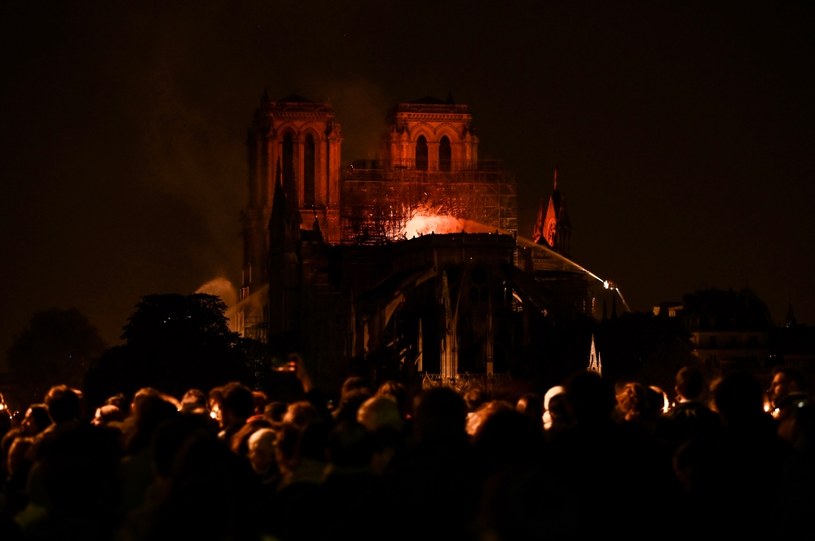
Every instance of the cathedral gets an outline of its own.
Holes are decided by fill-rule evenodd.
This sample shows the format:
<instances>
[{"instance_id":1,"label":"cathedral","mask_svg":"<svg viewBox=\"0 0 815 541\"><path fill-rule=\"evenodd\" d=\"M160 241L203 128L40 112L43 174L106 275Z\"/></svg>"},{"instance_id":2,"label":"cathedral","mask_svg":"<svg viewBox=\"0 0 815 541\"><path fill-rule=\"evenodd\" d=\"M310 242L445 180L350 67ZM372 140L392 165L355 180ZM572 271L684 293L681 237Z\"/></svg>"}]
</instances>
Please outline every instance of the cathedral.
<instances>
[{"instance_id":1,"label":"cathedral","mask_svg":"<svg viewBox=\"0 0 815 541\"><path fill-rule=\"evenodd\" d=\"M478 159L479 138L468 105L428 97L398 104L387 114L387 128L376 160L346 160L342 155L342 130L330 103L316 103L295 95L275 101L264 95L248 131L249 201L241 216L244 254L238 321L240 334L269 344L274 356L300 353L314 381L335 386L349 371L363 372L374 380L394 379L429 384L465 385L467 381L511 377L542 361L536 347L536 328L544 321L581 314L597 318L605 295L600 278L569 259L570 223L555 177L552 195L542 208L530 239L518 234L517 183L499 162Z\"/></svg>"}]
</instances>

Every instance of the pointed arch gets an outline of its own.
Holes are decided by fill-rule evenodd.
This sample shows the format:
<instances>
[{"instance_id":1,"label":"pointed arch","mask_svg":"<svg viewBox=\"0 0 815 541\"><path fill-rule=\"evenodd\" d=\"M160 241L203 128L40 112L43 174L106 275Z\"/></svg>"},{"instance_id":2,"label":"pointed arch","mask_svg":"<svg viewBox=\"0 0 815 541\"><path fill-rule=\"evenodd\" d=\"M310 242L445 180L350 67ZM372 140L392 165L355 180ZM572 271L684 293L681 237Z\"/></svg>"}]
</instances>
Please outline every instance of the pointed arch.
<instances>
[{"instance_id":1,"label":"pointed arch","mask_svg":"<svg viewBox=\"0 0 815 541\"><path fill-rule=\"evenodd\" d=\"M417 170L428 171L428 161L429 157L427 140L424 135L420 135L416 140L415 157L415 167Z\"/></svg>"},{"instance_id":2,"label":"pointed arch","mask_svg":"<svg viewBox=\"0 0 815 541\"><path fill-rule=\"evenodd\" d=\"M439 145L439 154L438 158L439 162L439 171L452 171L452 149L450 139L445 135L441 137Z\"/></svg>"},{"instance_id":3,"label":"pointed arch","mask_svg":"<svg viewBox=\"0 0 815 541\"><path fill-rule=\"evenodd\" d=\"M316 192L316 169L317 165L316 146L315 138L311 133L307 133L304 138L303 155L303 176L304 184L303 188L304 204L305 208L310 208L314 206L316 202L315 196Z\"/></svg>"},{"instance_id":4,"label":"pointed arch","mask_svg":"<svg viewBox=\"0 0 815 541\"><path fill-rule=\"evenodd\" d=\"M287 197L293 202L297 202L297 188L295 176L295 139L292 131L286 131L282 139L282 175L283 185L286 191Z\"/></svg>"}]
</instances>

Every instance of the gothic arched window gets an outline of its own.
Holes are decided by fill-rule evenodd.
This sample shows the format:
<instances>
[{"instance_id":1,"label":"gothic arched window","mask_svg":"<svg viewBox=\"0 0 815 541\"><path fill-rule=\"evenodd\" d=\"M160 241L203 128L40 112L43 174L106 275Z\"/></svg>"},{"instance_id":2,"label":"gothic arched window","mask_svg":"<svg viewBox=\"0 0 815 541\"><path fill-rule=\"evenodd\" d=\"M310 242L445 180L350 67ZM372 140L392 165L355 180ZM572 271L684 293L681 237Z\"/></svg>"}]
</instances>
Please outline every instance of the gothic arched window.
<instances>
[{"instance_id":1,"label":"gothic arched window","mask_svg":"<svg viewBox=\"0 0 815 541\"><path fill-rule=\"evenodd\" d=\"M450 141L447 136L442 136L439 147L439 170L444 171L451 171L452 163L452 153Z\"/></svg>"},{"instance_id":2,"label":"gothic arched window","mask_svg":"<svg viewBox=\"0 0 815 541\"><path fill-rule=\"evenodd\" d=\"M288 198L296 202L297 189L295 180L294 165L294 142L292 133L288 132L283 136L282 163L282 181Z\"/></svg>"},{"instance_id":3,"label":"gothic arched window","mask_svg":"<svg viewBox=\"0 0 815 541\"><path fill-rule=\"evenodd\" d=\"M315 205L315 174L316 170L315 147L314 137L310 134L305 136L304 155L304 206L309 208Z\"/></svg>"},{"instance_id":4,"label":"gothic arched window","mask_svg":"<svg viewBox=\"0 0 815 541\"><path fill-rule=\"evenodd\" d=\"M428 171L428 147L426 138L423 136L419 136L416 143L416 147L415 166L417 170Z\"/></svg>"}]
</instances>

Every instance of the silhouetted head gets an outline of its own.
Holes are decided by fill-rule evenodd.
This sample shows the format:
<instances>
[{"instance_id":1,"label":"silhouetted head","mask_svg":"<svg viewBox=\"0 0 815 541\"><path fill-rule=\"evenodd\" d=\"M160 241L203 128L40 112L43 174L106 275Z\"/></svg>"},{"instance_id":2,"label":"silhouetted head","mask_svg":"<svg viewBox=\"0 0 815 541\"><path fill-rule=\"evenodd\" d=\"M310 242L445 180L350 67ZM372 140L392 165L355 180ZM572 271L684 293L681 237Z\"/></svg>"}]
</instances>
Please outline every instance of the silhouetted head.
<instances>
[{"instance_id":1,"label":"silhouetted head","mask_svg":"<svg viewBox=\"0 0 815 541\"><path fill-rule=\"evenodd\" d=\"M773 375L768 394L770 399L775 407L784 407L786 398L791 395L796 394L802 394L806 392L806 379L803 373L795 368L783 366L773 368Z\"/></svg>"},{"instance_id":2,"label":"silhouetted head","mask_svg":"<svg viewBox=\"0 0 815 541\"><path fill-rule=\"evenodd\" d=\"M321 419L320 412L314 404L305 400L301 400L289 404L282 418L282 422L295 427L301 430L310 424L316 422Z\"/></svg>"},{"instance_id":3,"label":"silhouetted head","mask_svg":"<svg viewBox=\"0 0 815 541\"><path fill-rule=\"evenodd\" d=\"M507 404L503 406L499 405L488 411L471 436L474 447L486 464L493 466L509 465L534 459L542 449L543 435L540 425L541 421L539 415L537 421Z\"/></svg>"},{"instance_id":4,"label":"silhouetted head","mask_svg":"<svg viewBox=\"0 0 815 541\"><path fill-rule=\"evenodd\" d=\"M186 391L182 397L181 402L181 410L186 413L205 413L207 410L207 395L203 390L196 388L191 388Z\"/></svg>"},{"instance_id":5,"label":"silhouetted head","mask_svg":"<svg viewBox=\"0 0 815 541\"><path fill-rule=\"evenodd\" d=\"M643 417L648 409L648 398L647 387L637 382L628 382L621 386L619 390L616 394L617 407L623 419L629 421Z\"/></svg>"},{"instance_id":6,"label":"silhouetted head","mask_svg":"<svg viewBox=\"0 0 815 541\"><path fill-rule=\"evenodd\" d=\"M375 388L368 378L361 376L348 376L343 382L341 386L340 399L341 402L350 394L360 389L365 392L370 396L374 394Z\"/></svg>"},{"instance_id":7,"label":"silhouetted head","mask_svg":"<svg viewBox=\"0 0 815 541\"><path fill-rule=\"evenodd\" d=\"M448 387L439 386L427 389L418 395L414 410L414 430L420 441L432 441L436 442L453 441L467 437L465 428L467 411L464 399L454 390Z\"/></svg>"},{"instance_id":8,"label":"silhouetted head","mask_svg":"<svg viewBox=\"0 0 815 541\"><path fill-rule=\"evenodd\" d=\"M371 467L374 450L374 437L362 424L355 421L344 421L335 425L328 438L327 445L327 454L329 461L334 468L345 468L354 469Z\"/></svg>"},{"instance_id":9,"label":"silhouetted head","mask_svg":"<svg viewBox=\"0 0 815 541\"><path fill-rule=\"evenodd\" d=\"M531 392L522 394L516 402L516 409L534 421L538 425L542 427L543 417L543 398L537 393Z\"/></svg>"},{"instance_id":10,"label":"silhouetted head","mask_svg":"<svg viewBox=\"0 0 815 541\"><path fill-rule=\"evenodd\" d=\"M573 416L578 425L593 425L611 421L616 402L614 387L611 383L595 372L587 371L580 371L570 377L564 385L566 396L570 405Z\"/></svg>"},{"instance_id":11,"label":"silhouetted head","mask_svg":"<svg viewBox=\"0 0 815 541\"><path fill-rule=\"evenodd\" d=\"M480 430L481 426L484 422L498 411L508 409L517 411L510 402L500 399L487 401L474 411L468 412L465 425L467 433L471 438Z\"/></svg>"},{"instance_id":12,"label":"silhouetted head","mask_svg":"<svg viewBox=\"0 0 815 541\"><path fill-rule=\"evenodd\" d=\"M52 423L47 406L44 404L32 404L29 407L22 421L22 427L26 435L33 436L40 433Z\"/></svg>"},{"instance_id":13,"label":"silhouetted head","mask_svg":"<svg viewBox=\"0 0 815 541\"><path fill-rule=\"evenodd\" d=\"M714 387L714 404L725 425L741 424L745 421L749 422L764 414L764 394L760 381L747 371L737 371L726 375Z\"/></svg>"},{"instance_id":14,"label":"silhouetted head","mask_svg":"<svg viewBox=\"0 0 815 541\"><path fill-rule=\"evenodd\" d=\"M252 391L240 382L230 382L223 386L222 390L221 407L221 412L224 424L230 423L241 424L254 413L255 403Z\"/></svg>"},{"instance_id":15,"label":"silhouetted head","mask_svg":"<svg viewBox=\"0 0 815 541\"><path fill-rule=\"evenodd\" d=\"M473 412L489 400L488 393L481 387L475 386L466 390L463 395L464 400L468 411Z\"/></svg>"},{"instance_id":16,"label":"silhouetted head","mask_svg":"<svg viewBox=\"0 0 815 541\"><path fill-rule=\"evenodd\" d=\"M374 431L382 427L388 426L397 430L402 430L403 426L403 420L398 406L396 400L387 395L379 395L368 398L359 408L357 414L357 420L370 431Z\"/></svg>"},{"instance_id":17,"label":"silhouetted head","mask_svg":"<svg viewBox=\"0 0 815 541\"><path fill-rule=\"evenodd\" d=\"M380 385L375 394L379 396L388 396L394 399L402 416L408 415L410 406L409 399L409 394L405 385L400 382L393 380L387 380Z\"/></svg>"},{"instance_id":18,"label":"silhouetted head","mask_svg":"<svg viewBox=\"0 0 815 541\"><path fill-rule=\"evenodd\" d=\"M79 419L81 412L81 398L79 393L75 390L66 385L62 384L51 387L45 397L45 405L47 406L49 414L54 423L59 423Z\"/></svg>"},{"instance_id":19,"label":"silhouetted head","mask_svg":"<svg viewBox=\"0 0 815 541\"><path fill-rule=\"evenodd\" d=\"M248 448L248 458L253 469L258 474L266 474L273 469L277 469L277 465L275 457L275 448L277 436L277 431L271 428L264 427L257 430L250 435L247 442Z\"/></svg>"},{"instance_id":20,"label":"silhouetted head","mask_svg":"<svg viewBox=\"0 0 815 541\"><path fill-rule=\"evenodd\" d=\"M707 390L707 384L703 374L700 368L695 366L687 365L679 369L675 376L675 391L680 399L691 400L701 400L704 394Z\"/></svg>"}]
</instances>

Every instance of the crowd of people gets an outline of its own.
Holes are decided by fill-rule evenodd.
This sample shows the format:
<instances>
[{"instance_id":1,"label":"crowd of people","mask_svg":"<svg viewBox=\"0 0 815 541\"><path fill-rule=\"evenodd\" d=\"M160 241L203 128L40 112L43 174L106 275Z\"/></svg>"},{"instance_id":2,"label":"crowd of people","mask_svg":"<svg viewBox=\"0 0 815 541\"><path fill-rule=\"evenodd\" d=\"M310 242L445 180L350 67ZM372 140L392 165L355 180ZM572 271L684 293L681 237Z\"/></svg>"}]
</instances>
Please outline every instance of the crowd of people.
<instances>
[{"instance_id":1,"label":"crowd of people","mask_svg":"<svg viewBox=\"0 0 815 541\"><path fill-rule=\"evenodd\" d=\"M752 373L737 370L709 382L698 367L688 365L677 372L674 390L668 393L639 381L613 382L592 371L580 371L543 394L498 395L478 386L462 391L438 385L411 395L403 384L391 380L378 385L361 375L345 378L335 404L307 385L297 399L283 400L232 381L214 389L191 389L179 398L153 388L141 388L133 396L115 395L89 412L80 389L54 385L39 403L29 405L22 420L2 416L2 489L0 493L0 539L15 541L63 539L134 541L181 539L240 541L400 540L439 539L454 541L574 540L602 534L641 539L781 537L808 530L808 518L815 505L815 459L813 411L804 376L792 368L778 367L767 391Z\"/></svg>"}]
</instances>

